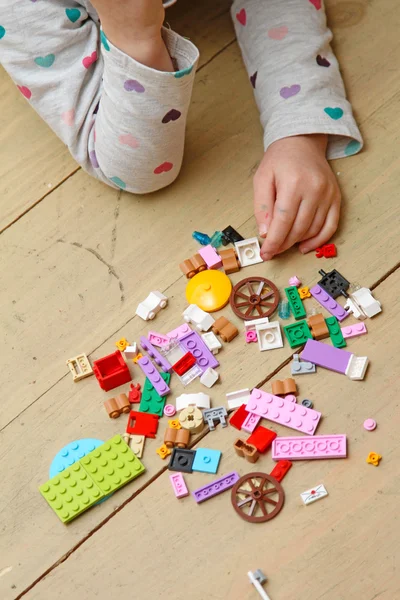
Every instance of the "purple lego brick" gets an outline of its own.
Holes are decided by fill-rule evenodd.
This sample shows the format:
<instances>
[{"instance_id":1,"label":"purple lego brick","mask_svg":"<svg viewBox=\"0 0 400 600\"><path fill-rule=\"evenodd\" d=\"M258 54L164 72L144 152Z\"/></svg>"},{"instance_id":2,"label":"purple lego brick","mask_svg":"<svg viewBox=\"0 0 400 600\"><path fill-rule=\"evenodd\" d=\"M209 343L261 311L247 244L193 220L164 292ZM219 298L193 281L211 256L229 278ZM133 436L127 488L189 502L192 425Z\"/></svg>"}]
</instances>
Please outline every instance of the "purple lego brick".
<instances>
[{"instance_id":1,"label":"purple lego brick","mask_svg":"<svg viewBox=\"0 0 400 600\"><path fill-rule=\"evenodd\" d=\"M164 372L172 372L172 367L166 358L161 355L159 351L155 348L147 338L142 335L140 339L140 344L143 350L147 351L149 355L153 358L156 364L161 367Z\"/></svg>"},{"instance_id":2,"label":"purple lego brick","mask_svg":"<svg viewBox=\"0 0 400 600\"><path fill-rule=\"evenodd\" d=\"M311 294L319 303L323 307L340 321L344 320L350 314L318 285L316 285L309 290Z\"/></svg>"},{"instance_id":3,"label":"purple lego brick","mask_svg":"<svg viewBox=\"0 0 400 600\"><path fill-rule=\"evenodd\" d=\"M170 388L163 379L158 371L151 361L148 357L143 356L143 357L139 359L137 363L140 367L145 375L149 380L159 395L163 397L170 393Z\"/></svg>"},{"instance_id":4,"label":"purple lego brick","mask_svg":"<svg viewBox=\"0 0 400 600\"><path fill-rule=\"evenodd\" d=\"M346 369L353 354L349 352L315 340L308 340L301 355L302 360L305 360L317 365L339 373L346 374Z\"/></svg>"},{"instance_id":5,"label":"purple lego brick","mask_svg":"<svg viewBox=\"0 0 400 600\"><path fill-rule=\"evenodd\" d=\"M249 399L246 406L246 410L256 414L264 418L302 432L309 435L313 435L321 417L321 413L312 409L309 409L302 405L273 395L256 388L254 388Z\"/></svg>"},{"instance_id":6,"label":"purple lego brick","mask_svg":"<svg viewBox=\"0 0 400 600\"><path fill-rule=\"evenodd\" d=\"M187 352L191 352L196 359L196 364L201 368L202 372L206 371L208 367L214 368L220 365L215 357L204 343L199 334L195 331L191 331L179 339L180 343Z\"/></svg>"},{"instance_id":7,"label":"purple lego brick","mask_svg":"<svg viewBox=\"0 0 400 600\"><path fill-rule=\"evenodd\" d=\"M242 425L241 429L249 433L252 433L258 424L261 419L261 417L260 416L253 413L249 413Z\"/></svg>"},{"instance_id":8,"label":"purple lego brick","mask_svg":"<svg viewBox=\"0 0 400 600\"><path fill-rule=\"evenodd\" d=\"M203 502L233 487L234 484L238 481L240 477L237 472L231 472L196 490L191 493L197 503Z\"/></svg>"}]
</instances>

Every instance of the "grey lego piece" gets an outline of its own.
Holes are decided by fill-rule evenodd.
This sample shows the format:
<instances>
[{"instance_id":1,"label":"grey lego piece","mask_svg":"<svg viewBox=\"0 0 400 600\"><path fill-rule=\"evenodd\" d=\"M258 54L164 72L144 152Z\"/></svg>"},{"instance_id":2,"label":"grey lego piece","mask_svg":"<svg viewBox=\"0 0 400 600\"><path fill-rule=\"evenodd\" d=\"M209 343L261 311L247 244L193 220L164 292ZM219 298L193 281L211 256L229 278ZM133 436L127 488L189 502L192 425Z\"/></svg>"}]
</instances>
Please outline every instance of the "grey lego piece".
<instances>
[{"instance_id":1,"label":"grey lego piece","mask_svg":"<svg viewBox=\"0 0 400 600\"><path fill-rule=\"evenodd\" d=\"M310 362L306 361L301 361L299 354L293 354L293 360L291 363L291 374L296 375L316 372L316 365Z\"/></svg>"},{"instance_id":2,"label":"grey lego piece","mask_svg":"<svg viewBox=\"0 0 400 600\"><path fill-rule=\"evenodd\" d=\"M304 400L300 403L307 408L312 409L313 407L313 402L307 399L302 399Z\"/></svg>"},{"instance_id":3,"label":"grey lego piece","mask_svg":"<svg viewBox=\"0 0 400 600\"><path fill-rule=\"evenodd\" d=\"M215 430L215 421L220 422L223 428L227 426L226 418L227 412L225 407L221 406L221 407L207 409L203 411L203 417L209 427L210 431Z\"/></svg>"},{"instance_id":4,"label":"grey lego piece","mask_svg":"<svg viewBox=\"0 0 400 600\"><path fill-rule=\"evenodd\" d=\"M261 570L262 569L258 569L253 572L254 577L258 580L261 585L262 585L267 582L267 578Z\"/></svg>"}]
</instances>

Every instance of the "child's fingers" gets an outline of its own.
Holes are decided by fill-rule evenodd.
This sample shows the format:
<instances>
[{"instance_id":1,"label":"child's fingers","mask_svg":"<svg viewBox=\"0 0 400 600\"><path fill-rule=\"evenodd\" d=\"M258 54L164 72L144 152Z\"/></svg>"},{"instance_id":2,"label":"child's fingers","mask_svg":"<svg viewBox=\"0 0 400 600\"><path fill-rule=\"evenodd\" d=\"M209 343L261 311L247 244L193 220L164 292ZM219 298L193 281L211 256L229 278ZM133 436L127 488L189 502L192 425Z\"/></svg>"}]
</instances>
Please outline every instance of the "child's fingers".
<instances>
[{"instance_id":1,"label":"child's fingers","mask_svg":"<svg viewBox=\"0 0 400 600\"><path fill-rule=\"evenodd\" d=\"M285 200L277 199L274 208L273 217L268 230L268 236L261 248L261 255L264 260L270 260L275 254L279 252L281 247L289 232L295 220L300 202L300 198L296 199L293 195L285 194Z\"/></svg>"},{"instance_id":2,"label":"child's fingers","mask_svg":"<svg viewBox=\"0 0 400 600\"><path fill-rule=\"evenodd\" d=\"M272 217L276 193L274 181L272 176L268 177L255 177L253 185L254 189L254 212L260 237L265 238L267 233L269 223Z\"/></svg>"},{"instance_id":3,"label":"child's fingers","mask_svg":"<svg viewBox=\"0 0 400 600\"><path fill-rule=\"evenodd\" d=\"M330 208L323 226L318 234L306 240L299 245L299 250L304 254L320 246L329 241L329 240L335 232L337 228L339 220L340 207L339 203L333 203Z\"/></svg>"},{"instance_id":4,"label":"child's fingers","mask_svg":"<svg viewBox=\"0 0 400 600\"><path fill-rule=\"evenodd\" d=\"M305 235L311 227L317 210L317 206L309 204L303 201L302 201L299 206L296 218L286 238L279 249L277 253L282 253L304 238Z\"/></svg>"},{"instance_id":5,"label":"child's fingers","mask_svg":"<svg viewBox=\"0 0 400 600\"><path fill-rule=\"evenodd\" d=\"M301 237L299 241L304 241L314 237L320 232L324 224L329 208L329 206L319 206L317 210L312 223L308 231Z\"/></svg>"}]
</instances>

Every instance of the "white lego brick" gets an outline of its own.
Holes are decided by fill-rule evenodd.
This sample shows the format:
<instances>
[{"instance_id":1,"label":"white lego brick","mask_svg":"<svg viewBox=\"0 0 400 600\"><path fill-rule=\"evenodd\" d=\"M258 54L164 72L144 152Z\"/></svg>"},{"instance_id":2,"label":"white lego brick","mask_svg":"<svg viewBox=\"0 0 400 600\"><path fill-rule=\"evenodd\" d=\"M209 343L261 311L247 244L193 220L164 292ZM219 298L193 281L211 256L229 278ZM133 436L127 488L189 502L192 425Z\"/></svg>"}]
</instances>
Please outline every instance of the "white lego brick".
<instances>
[{"instance_id":1,"label":"white lego brick","mask_svg":"<svg viewBox=\"0 0 400 600\"><path fill-rule=\"evenodd\" d=\"M198 331L207 331L211 328L215 321L213 317L209 314L201 309L195 304L191 304L182 314L184 320L188 323L192 323Z\"/></svg>"},{"instance_id":2,"label":"white lego brick","mask_svg":"<svg viewBox=\"0 0 400 600\"><path fill-rule=\"evenodd\" d=\"M226 395L227 402L229 409L234 409L239 407L243 404L247 404L250 399L250 390L247 388L228 393Z\"/></svg>"},{"instance_id":3,"label":"white lego brick","mask_svg":"<svg viewBox=\"0 0 400 600\"><path fill-rule=\"evenodd\" d=\"M193 380L202 375L202 369L198 366L200 365L195 364L192 368L190 368L187 372L180 376L178 376L183 386L185 387L190 384Z\"/></svg>"},{"instance_id":4,"label":"white lego brick","mask_svg":"<svg viewBox=\"0 0 400 600\"><path fill-rule=\"evenodd\" d=\"M264 318L257 319L249 321L245 321L244 324L245 328L245 332L251 331L255 331L258 325L259 326L263 325L270 322L268 317L264 317Z\"/></svg>"},{"instance_id":5,"label":"white lego brick","mask_svg":"<svg viewBox=\"0 0 400 600\"><path fill-rule=\"evenodd\" d=\"M126 347L124 351L124 355L126 359L133 359L138 353L137 345L136 342L135 343L131 345Z\"/></svg>"},{"instance_id":6,"label":"white lego brick","mask_svg":"<svg viewBox=\"0 0 400 600\"><path fill-rule=\"evenodd\" d=\"M217 337L213 332L209 332L207 333L201 334L201 336L204 342L209 349L214 355L217 354L222 347L221 343Z\"/></svg>"},{"instance_id":7,"label":"white lego brick","mask_svg":"<svg viewBox=\"0 0 400 600\"><path fill-rule=\"evenodd\" d=\"M349 360L345 373L350 379L355 380L360 380L364 379L365 373L369 362L368 357L359 357L353 354L352 354Z\"/></svg>"},{"instance_id":8,"label":"white lego brick","mask_svg":"<svg viewBox=\"0 0 400 600\"><path fill-rule=\"evenodd\" d=\"M139 304L136 310L135 314L144 320L152 320L155 316L161 309L166 307L168 299L165 295L158 291L152 291L144 301Z\"/></svg>"},{"instance_id":9,"label":"white lego brick","mask_svg":"<svg viewBox=\"0 0 400 600\"><path fill-rule=\"evenodd\" d=\"M263 262L263 261L260 255L260 247L258 239L256 237L252 238L249 238L235 243L235 247L240 265L244 267L252 265Z\"/></svg>"},{"instance_id":10,"label":"white lego brick","mask_svg":"<svg viewBox=\"0 0 400 600\"><path fill-rule=\"evenodd\" d=\"M256 330L257 334L257 338L260 351L270 350L283 347L283 343L281 331L279 322L272 322L259 326L257 326Z\"/></svg>"},{"instance_id":11,"label":"white lego brick","mask_svg":"<svg viewBox=\"0 0 400 600\"><path fill-rule=\"evenodd\" d=\"M351 298L359 305L364 313L367 317L371 318L382 311L381 303L374 298L370 290L364 287L359 289L351 294Z\"/></svg>"},{"instance_id":12,"label":"white lego brick","mask_svg":"<svg viewBox=\"0 0 400 600\"><path fill-rule=\"evenodd\" d=\"M200 382L208 388L210 388L218 381L219 377L219 373L215 370L213 368L209 367L210 368L206 369L200 378Z\"/></svg>"},{"instance_id":13,"label":"white lego brick","mask_svg":"<svg viewBox=\"0 0 400 600\"><path fill-rule=\"evenodd\" d=\"M326 497L329 494L323 484L317 486L300 494L302 500L305 505L309 505L322 498Z\"/></svg>"},{"instance_id":14,"label":"white lego brick","mask_svg":"<svg viewBox=\"0 0 400 600\"><path fill-rule=\"evenodd\" d=\"M366 316L361 308L358 304L358 303L354 301L350 298L348 298L344 306L345 310L351 314L357 319L362 320L366 319Z\"/></svg>"},{"instance_id":15,"label":"white lego brick","mask_svg":"<svg viewBox=\"0 0 400 600\"><path fill-rule=\"evenodd\" d=\"M176 410L179 411L186 408L190 405L195 405L199 408L210 408L210 397L206 394L201 392L194 394L182 394L176 398Z\"/></svg>"}]
</instances>

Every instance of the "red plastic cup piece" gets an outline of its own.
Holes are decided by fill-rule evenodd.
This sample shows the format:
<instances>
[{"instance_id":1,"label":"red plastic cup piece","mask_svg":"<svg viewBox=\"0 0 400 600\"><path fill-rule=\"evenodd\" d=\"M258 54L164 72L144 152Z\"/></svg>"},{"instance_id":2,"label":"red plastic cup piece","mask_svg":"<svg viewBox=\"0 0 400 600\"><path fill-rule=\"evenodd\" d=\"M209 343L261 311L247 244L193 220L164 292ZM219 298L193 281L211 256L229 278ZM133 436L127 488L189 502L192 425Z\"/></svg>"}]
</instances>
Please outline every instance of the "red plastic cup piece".
<instances>
[{"instance_id":1,"label":"red plastic cup piece","mask_svg":"<svg viewBox=\"0 0 400 600\"><path fill-rule=\"evenodd\" d=\"M366 420L365 420L363 425L365 429L369 431L373 431L376 427L377 425L376 421L370 418Z\"/></svg>"},{"instance_id":2,"label":"red plastic cup piece","mask_svg":"<svg viewBox=\"0 0 400 600\"><path fill-rule=\"evenodd\" d=\"M288 460L280 460L276 465L270 474L272 476L279 482L281 481L292 466L292 462Z\"/></svg>"},{"instance_id":3,"label":"red plastic cup piece","mask_svg":"<svg viewBox=\"0 0 400 600\"><path fill-rule=\"evenodd\" d=\"M165 416L170 417L174 416L176 413L176 408L171 404L166 404L163 411Z\"/></svg>"}]
</instances>

